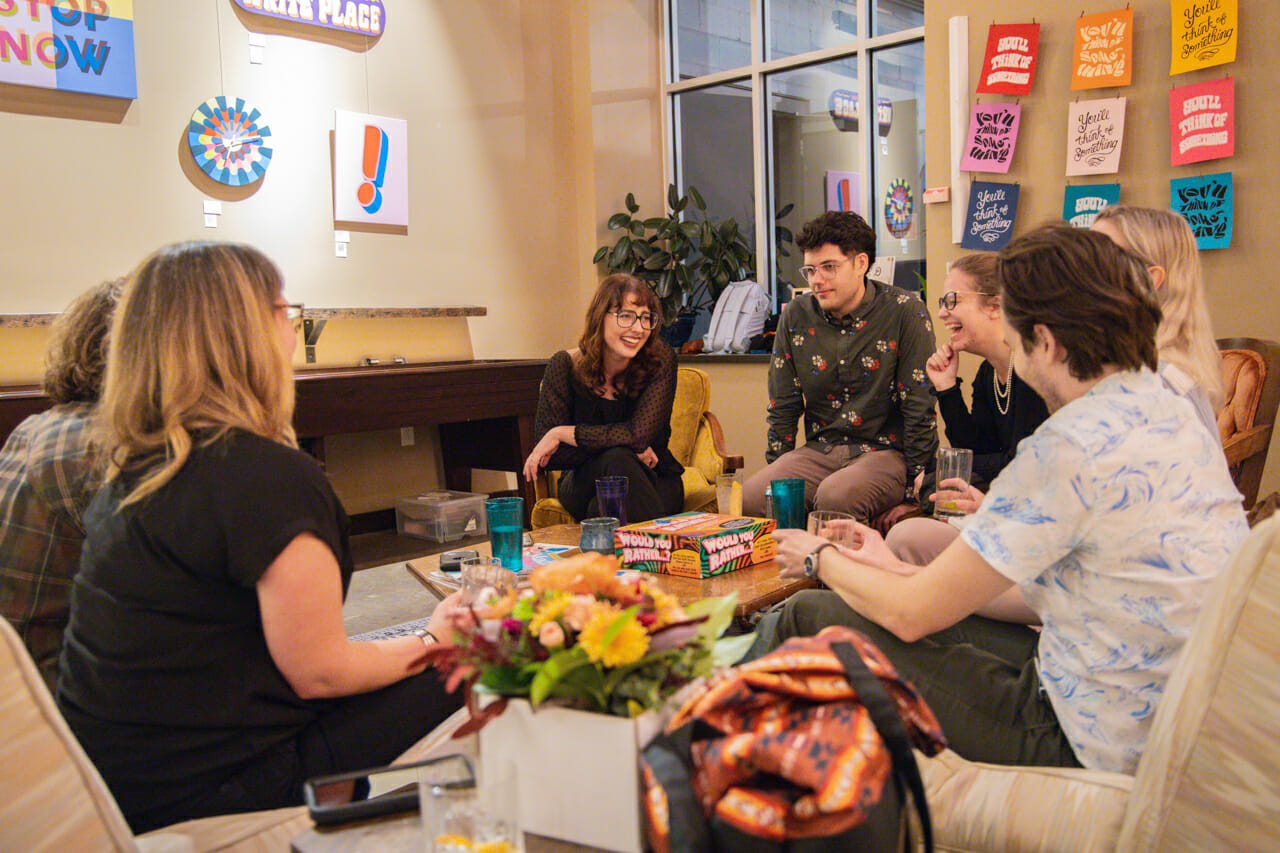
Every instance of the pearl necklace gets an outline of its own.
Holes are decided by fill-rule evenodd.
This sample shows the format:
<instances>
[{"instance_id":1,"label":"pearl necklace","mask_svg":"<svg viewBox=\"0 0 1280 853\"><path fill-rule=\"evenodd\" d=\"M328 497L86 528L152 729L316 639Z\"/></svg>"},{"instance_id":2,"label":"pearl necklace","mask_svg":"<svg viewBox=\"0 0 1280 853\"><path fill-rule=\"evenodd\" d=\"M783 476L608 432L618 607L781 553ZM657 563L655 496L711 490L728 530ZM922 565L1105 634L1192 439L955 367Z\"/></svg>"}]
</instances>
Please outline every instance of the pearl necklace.
<instances>
[{"instance_id":1,"label":"pearl necklace","mask_svg":"<svg viewBox=\"0 0 1280 853\"><path fill-rule=\"evenodd\" d=\"M1001 391L1001 382L999 377L993 373L993 388L997 409L1002 416L1007 415L1009 409L1011 398L1011 386L1013 371L1013 364L1011 357L1005 379L1003 383L1004 387Z\"/></svg>"}]
</instances>

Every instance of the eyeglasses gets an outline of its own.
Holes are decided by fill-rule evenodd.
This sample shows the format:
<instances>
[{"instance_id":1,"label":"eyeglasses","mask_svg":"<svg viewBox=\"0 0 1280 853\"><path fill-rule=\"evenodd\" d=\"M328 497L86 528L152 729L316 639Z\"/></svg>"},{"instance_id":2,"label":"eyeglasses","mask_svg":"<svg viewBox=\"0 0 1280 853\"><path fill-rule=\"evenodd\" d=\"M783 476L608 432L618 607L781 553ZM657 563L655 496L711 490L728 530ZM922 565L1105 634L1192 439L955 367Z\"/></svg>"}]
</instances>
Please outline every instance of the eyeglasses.
<instances>
[{"instance_id":1,"label":"eyeglasses","mask_svg":"<svg viewBox=\"0 0 1280 853\"><path fill-rule=\"evenodd\" d=\"M643 329L648 330L652 330L656 327L657 321L657 317L652 313L647 312L642 314L629 310L620 310L609 312L615 316L619 326L623 328L630 328L639 320Z\"/></svg>"},{"instance_id":2,"label":"eyeglasses","mask_svg":"<svg viewBox=\"0 0 1280 853\"><path fill-rule=\"evenodd\" d=\"M278 303L273 306L284 311L286 319L293 321L301 320L303 316L304 305L301 303L292 304L286 303Z\"/></svg>"},{"instance_id":3,"label":"eyeglasses","mask_svg":"<svg viewBox=\"0 0 1280 853\"><path fill-rule=\"evenodd\" d=\"M848 258L837 261L826 261L816 265L808 265L800 267L800 273L807 282L811 282L820 270L824 278L831 278L843 264L848 262Z\"/></svg>"},{"instance_id":4,"label":"eyeglasses","mask_svg":"<svg viewBox=\"0 0 1280 853\"><path fill-rule=\"evenodd\" d=\"M954 291L948 291L941 296L938 301L939 308L950 311L954 310L962 297L977 295L972 293L965 293Z\"/></svg>"}]
</instances>

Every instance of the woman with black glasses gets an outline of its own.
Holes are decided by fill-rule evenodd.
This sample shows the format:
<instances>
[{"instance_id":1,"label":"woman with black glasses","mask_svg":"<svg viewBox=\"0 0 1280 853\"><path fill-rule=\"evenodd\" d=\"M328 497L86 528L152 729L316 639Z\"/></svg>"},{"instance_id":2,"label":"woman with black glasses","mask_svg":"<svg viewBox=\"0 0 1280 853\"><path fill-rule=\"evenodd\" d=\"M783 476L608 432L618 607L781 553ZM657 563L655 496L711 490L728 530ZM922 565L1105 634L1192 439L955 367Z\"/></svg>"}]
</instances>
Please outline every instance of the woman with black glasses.
<instances>
[{"instance_id":1,"label":"woman with black glasses","mask_svg":"<svg viewBox=\"0 0 1280 853\"><path fill-rule=\"evenodd\" d=\"M670 423L676 380L675 353L654 334L662 320L661 306L650 286L628 274L612 274L603 280L587 311L585 327L576 349L557 352L549 361L541 388L534 432L540 437L523 468L526 479L533 480L541 468L561 470L558 499L577 520L599 514L595 480L608 476L627 476L626 522L633 523L675 513L683 508L682 466L669 451Z\"/></svg>"}]
</instances>

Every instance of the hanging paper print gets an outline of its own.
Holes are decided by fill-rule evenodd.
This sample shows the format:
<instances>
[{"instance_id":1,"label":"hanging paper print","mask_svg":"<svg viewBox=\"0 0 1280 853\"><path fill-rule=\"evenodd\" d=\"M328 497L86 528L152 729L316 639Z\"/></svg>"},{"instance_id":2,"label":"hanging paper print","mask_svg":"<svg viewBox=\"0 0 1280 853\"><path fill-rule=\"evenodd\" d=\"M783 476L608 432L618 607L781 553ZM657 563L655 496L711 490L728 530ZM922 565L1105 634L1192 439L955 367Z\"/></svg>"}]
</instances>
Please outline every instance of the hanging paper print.
<instances>
[{"instance_id":1,"label":"hanging paper print","mask_svg":"<svg viewBox=\"0 0 1280 853\"><path fill-rule=\"evenodd\" d=\"M1078 228L1090 228L1099 212L1107 206L1119 203L1120 184L1110 184L1078 185L1065 187L1064 196L1063 219Z\"/></svg>"},{"instance_id":2,"label":"hanging paper print","mask_svg":"<svg viewBox=\"0 0 1280 853\"><path fill-rule=\"evenodd\" d=\"M1227 78L1173 89L1169 94L1171 165L1178 165L1232 156L1234 152L1234 78Z\"/></svg>"},{"instance_id":3,"label":"hanging paper print","mask_svg":"<svg viewBox=\"0 0 1280 853\"><path fill-rule=\"evenodd\" d=\"M1124 122L1126 110L1126 97L1102 99L1069 104L1066 175L1112 174L1118 171L1124 133Z\"/></svg>"},{"instance_id":4,"label":"hanging paper print","mask_svg":"<svg viewBox=\"0 0 1280 853\"><path fill-rule=\"evenodd\" d=\"M1013 224L1016 216L1019 193L1019 185L974 180L971 185L964 232L961 244L962 248L974 250L997 250L1002 248L1011 240Z\"/></svg>"},{"instance_id":5,"label":"hanging paper print","mask_svg":"<svg viewBox=\"0 0 1280 853\"><path fill-rule=\"evenodd\" d=\"M885 224L891 235L897 238L903 238L907 236L911 229L913 218L913 199L909 183L905 179L899 178L892 181L886 194L884 209L884 218Z\"/></svg>"},{"instance_id":6,"label":"hanging paper print","mask_svg":"<svg viewBox=\"0 0 1280 853\"><path fill-rule=\"evenodd\" d=\"M848 211L860 213L857 193L859 173L840 171L826 171L826 211Z\"/></svg>"},{"instance_id":7,"label":"hanging paper print","mask_svg":"<svg viewBox=\"0 0 1280 853\"><path fill-rule=\"evenodd\" d=\"M1171 29L1172 45L1170 75L1235 61L1238 29L1237 0L1171 0Z\"/></svg>"},{"instance_id":8,"label":"hanging paper print","mask_svg":"<svg viewBox=\"0 0 1280 853\"><path fill-rule=\"evenodd\" d=\"M1020 95L1029 94L1034 77L1038 50L1039 24L991 25L982 70L976 92L981 93Z\"/></svg>"},{"instance_id":9,"label":"hanging paper print","mask_svg":"<svg viewBox=\"0 0 1280 853\"><path fill-rule=\"evenodd\" d=\"M1083 16L1077 19L1076 26L1071 90L1077 90L1130 85L1132 72L1132 51L1133 9L1127 8Z\"/></svg>"},{"instance_id":10,"label":"hanging paper print","mask_svg":"<svg viewBox=\"0 0 1280 853\"><path fill-rule=\"evenodd\" d=\"M1233 177L1231 172L1171 180L1171 208L1182 215L1188 222L1196 236L1198 249L1225 248L1229 246L1233 227Z\"/></svg>"},{"instance_id":11,"label":"hanging paper print","mask_svg":"<svg viewBox=\"0 0 1280 853\"><path fill-rule=\"evenodd\" d=\"M975 104L972 109L969 133L960 165L961 170L990 173L1008 173L1016 144L1020 120L1021 107L1017 104L994 103L990 104Z\"/></svg>"}]
</instances>

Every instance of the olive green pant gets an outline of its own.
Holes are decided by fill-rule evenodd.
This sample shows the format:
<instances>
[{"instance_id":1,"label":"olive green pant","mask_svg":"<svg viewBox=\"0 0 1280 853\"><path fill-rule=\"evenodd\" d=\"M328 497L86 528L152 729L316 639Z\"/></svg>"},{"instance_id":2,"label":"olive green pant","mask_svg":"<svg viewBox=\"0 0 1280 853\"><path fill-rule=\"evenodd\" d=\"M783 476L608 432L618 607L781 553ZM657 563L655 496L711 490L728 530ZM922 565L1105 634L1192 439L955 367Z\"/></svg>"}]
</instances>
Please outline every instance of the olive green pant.
<instances>
[{"instance_id":1,"label":"olive green pant","mask_svg":"<svg viewBox=\"0 0 1280 853\"><path fill-rule=\"evenodd\" d=\"M777 643L791 636L811 636L830 624L846 625L865 634L883 651L902 677L918 689L938 719L952 749L967 760L1010 765L1081 767L1061 728L1049 700L1041 690L1035 659L1039 633L1027 626L972 616L914 643L904 642L887 630L854 612L836 593L828 590L807 590L792 596L784 606L777 627Z\"/></svg>"}]
</instances>

